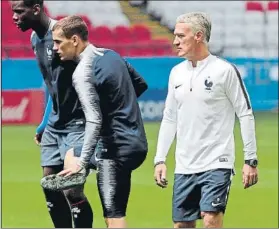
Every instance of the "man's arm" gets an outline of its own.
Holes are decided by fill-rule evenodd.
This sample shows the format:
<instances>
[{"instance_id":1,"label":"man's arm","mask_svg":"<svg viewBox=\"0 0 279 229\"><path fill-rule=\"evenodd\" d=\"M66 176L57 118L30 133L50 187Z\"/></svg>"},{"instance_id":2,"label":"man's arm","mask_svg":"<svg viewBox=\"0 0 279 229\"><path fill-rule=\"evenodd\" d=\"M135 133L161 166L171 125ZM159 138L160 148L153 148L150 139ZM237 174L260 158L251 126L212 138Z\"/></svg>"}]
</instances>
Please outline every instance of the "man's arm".
<instances>
[{"instance_id":1,"label":"man's arm","mask_svg":"<svg viewBox=\"0 0 279 229\"><path fill-rule=\"evenodd\" d=\"M124 58L125 63L127 67L133 84L137 97L140 97L144 91L146 91L148 88L148 86L146 82L141 76L132 66L133 65L129 64Z\"/></svg>"},{"instance_id":2,"label":"man's arm","mask_svg":"<svg viewBox=\"0 0 279 229\"><path fill-rule=\"evenodd\" d=\"M48 95L48 99L44 114L43 118L39 126L37 127L36 131L36 137L34 138L39 138L41 137L37 136L39 134L43 133L43 132L45 128L46 127L50 112L51 112L53 103L50 95ZM31 35L30 36L30 41L32 49L34 52L34 53L36 57L36 52L34 44L35 43L34 38L35 40L35 31L32 31ZM40 64L39 66L40 70L41 70ZM37 139L39 140L41 139ZM37 62L38 64L38 61ZM42 71L41 72L42 74Z\"/></svg>"},{"instance_id":3,"label":"man's arm","mask_svg":"<svg viewBox=\"0 0 279 229\"><path fill-rule=\"evenodd\" d=\"M77 93L79 99L86 119L85 132L84 141L81 154L79 161L80 166L87 167L96 147L100 134L101 127L102 123L102 116L99 101L99 97L93 84L92 79L92 71L89 67L85 66L79 66L79 71L74 73L73 80L73 84Z\"/></svg>"},{"instance_id":4,"label":"man's arm","mask_svg":"<svg viewBox=\"0 0 279 229\"><path fill-rule=\"evenodd\" d=\"M165 104L165 108L164 110L163 117L160 128L159 133L157 147L156 155L154 161L155 164L161 162L165 162L168 152L173 141L176 133L177 125L177 103L174 96L174 86L172 83L172 74L171 72L169 79L168 92Z\"/></svg>"},{"instance_id":5,"label":"man's arm","mask_svg":"<svg viewBox=\"0 0 279 229\"><path fill-rule=\"evenodd\" d=\"M244 160L257 159L257 155L256 153L257 149L256 145L255 128L255 124L254 117L249 96L246 89L239 72L234 65L229 71L226 80L225 87L226 93L233 106L237 116L239 118L242 138L244 146Z\"/></svg>"},{"instance_id":6,"label":"man's arm","mask_svg":"<svg viewBox=\"0 0 279 229\"><path fill-rule=\"evenodd\" d=\"M255 123L253 114L250 100L246 89L239 72L235 66L233 65L229 70L225 83L225 87L226 93L233 106L236 113L239 119L240 123L241 132L244 148L244 158L245 162L242 171L242 182L245 189L257 183L258 181L258 172L256 166L252 166L253 162L256 162L257 158L257 149L256 145L255 128Z\"/></svg>"},{"instance_id":7,"label":"man's arm","mask_svg":"<svg viewBox=\"0 0 279 229\"><path fill-rule=\"evenodd\" d=\"M173 141L176 133L177 127L177 104L174 95L174 86L172 82L173 69L169 78L168 92L165 104L165 107L163 117L160 128L159 133L157 145L157 149L154 161L155 166L154 177L157 185L163 188L166 188L168 183L166 176L167 170L165 163L168 152Z\"/></svg>"},{"instance_id":8,"label":"man's arm","mask_svg":"<svg viewBox=\"0 0 279 229\"><path fill-rule=\"evenodd\" d=\"M40 124L37 128L36 130L36 134L39 134L43 132L47 124L49 116L51 112L52 108L52 99L50 95L48 97L48 101L46 106L43 118Z\"/></svg>"},{"instance_id":9,"label":"man's arm","mask_svg":"<svg viewBox=\"0 0 279 229\"><path fill-rule=\"evenodd\" d=\"M48 98L48 100L44 114L43 118L39 126L37 127L36 132L34 139L35 143L38 145L40 145L43 133L47 124L49 117L49 115L52 109L52 99L50 95Z\"/></svg>"}]
</instances>

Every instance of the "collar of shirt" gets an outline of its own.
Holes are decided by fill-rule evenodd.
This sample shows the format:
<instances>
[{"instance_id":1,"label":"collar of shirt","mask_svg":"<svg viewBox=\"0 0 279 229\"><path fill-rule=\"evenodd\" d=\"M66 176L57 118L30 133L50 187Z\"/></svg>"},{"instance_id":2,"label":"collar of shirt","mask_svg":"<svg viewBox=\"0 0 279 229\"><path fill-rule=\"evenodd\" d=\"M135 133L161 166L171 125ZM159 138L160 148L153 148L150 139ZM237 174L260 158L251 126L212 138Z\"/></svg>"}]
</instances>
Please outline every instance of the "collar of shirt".
<instances>
[{"instance_id":1,"label":"collar of shirt","mask_svg":"<svg viewBox=\"0 0 279 229\"><path fill-rule=\"evenodd\" d=\"M197 66L195 67L192 66L192 62L191 61L187 61L187 63L186 63L188 68L193 69L199 68L203 66L208 63L213 56L212 54L209 54L207 57L202 60L198 61L197 62Z\"/></svg>"},{"instance_id":2,"label":"collar of shirt","mask_svg":"<svg viewBox=\"0 0 279 229\"><path fill-rule=\"evenodd\" d=\"M77 63L78 63L86 56L90 56L90 53L96 53L102 55L93 44L89 43L86 47L79 55L74 61Z\"/></svg>"}]
</instances>

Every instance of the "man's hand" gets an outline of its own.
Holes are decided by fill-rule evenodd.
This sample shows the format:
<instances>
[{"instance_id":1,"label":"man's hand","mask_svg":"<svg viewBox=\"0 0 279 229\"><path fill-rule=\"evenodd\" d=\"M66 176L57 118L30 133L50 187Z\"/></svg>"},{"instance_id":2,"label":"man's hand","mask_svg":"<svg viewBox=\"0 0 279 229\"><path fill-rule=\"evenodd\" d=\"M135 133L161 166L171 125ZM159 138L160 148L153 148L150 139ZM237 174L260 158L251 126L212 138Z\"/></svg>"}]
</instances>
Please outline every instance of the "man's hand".
<instances>
[{"instance_id":1,"label":"man's hand","mask_svg":"<svg viewBox=\"0 0 279 229\"><path fill-rule=\"evenodd\" d=\"M56 175L61 176L68 177L68 176L78 173L83 169L80 165L76 163L72 163L70 166L59 173Z\"/></svg>"},{"instance_id":2,"label":"man's hand","mask_svg":"<svg viewBox=\"0 0 279 229\"><path fill-rule=\"evenodd\" d=\"M255 185L258 181L258 172L257 168L255 168L249 165L245 164L244 164L242 172L243 177L242 181L244 186L244 189L249 188L251 186Z\"/></svg>"},{"instance_id":3,"label":"man's hand","mask_svg":"<svg viewBox=\"0 0 279 229\"><path fill-rule=\"evenodd\" d=\"M159 164L155 166L154 177L155 180L157 185L160 187L165 188L167 187L168 182L166 178L167 167L166 167L165 163L160 163L162 164Z\"/></svg>"},{"instance_id":4,"label":"man's hand","mask_svg":"<svg viewBox=\"0 0 279 229\"><path fill-rule=\"evenodd\" d=\"M43 133L44 132L40 133L36 133L35 137L34 138L35 143L39 146L40 146L41 141Z\"/></svg>"},{"instance_id":5,"label":"man's hand","mask_svg":"<svg viewBox=\"0 0 279 229\"><path fill-rule=\"evenodd\" d=\"M89 170L84 167L80 166L76 164L76 165L63 170L63 171L58 174L54 174L46 176L41 179L41 185L44 189L53 190L67 190L67 189L83 185L85 184L87 176L89 175Z\"/></svg>"}]
</instances>

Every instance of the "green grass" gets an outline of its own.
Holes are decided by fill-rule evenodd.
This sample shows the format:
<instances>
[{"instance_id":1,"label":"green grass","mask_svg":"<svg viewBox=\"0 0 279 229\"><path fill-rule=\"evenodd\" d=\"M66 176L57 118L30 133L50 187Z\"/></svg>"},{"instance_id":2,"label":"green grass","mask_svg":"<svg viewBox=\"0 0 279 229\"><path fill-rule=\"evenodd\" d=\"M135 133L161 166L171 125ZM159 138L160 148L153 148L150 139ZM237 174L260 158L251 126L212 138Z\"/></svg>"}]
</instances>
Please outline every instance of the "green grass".
<instances>
[{"instance_id":1,"label":"green grass","mask_svg":"<svg viewBox=\"0 0 279 229\"><path fill-rule=\"evenodd\" d=\"M2 128L2 227L17 228L42 228L53 227L49 217L43 195L39 183L42 172L40 165L40 154L39 149L33 142L33 136L35 131L35 127L12 127L10 126ZM238 122L235 129L236 145L236 170L237 174L234 178L224 223L225 227L273 228L278 227L278 114L272 113L266 113L262 114L256 114L256 126L258 149L258 155L260 160L259 169L259 184L244 191L241 180L241 170L243 163L242 142ZM149 155L144 165L133 174L132 189L128 208L127 217L129 227L134 227L168 228L172 227L171 214L171 204L172 186L174 164L173 157L174 149L173 146L169 154L168 167L168 176L170 183L169 187L163 190L155 186L153 178L153 159L155 151L159 127L159 123L147 123L146 128L149 145ZM101 206L97 191L95 176L91 175L88 179L86 190L87 195L94 209L95 218L94 227L104 228ZM200 228L201 223L197 224Z\"/></svg>"}]
</instances>

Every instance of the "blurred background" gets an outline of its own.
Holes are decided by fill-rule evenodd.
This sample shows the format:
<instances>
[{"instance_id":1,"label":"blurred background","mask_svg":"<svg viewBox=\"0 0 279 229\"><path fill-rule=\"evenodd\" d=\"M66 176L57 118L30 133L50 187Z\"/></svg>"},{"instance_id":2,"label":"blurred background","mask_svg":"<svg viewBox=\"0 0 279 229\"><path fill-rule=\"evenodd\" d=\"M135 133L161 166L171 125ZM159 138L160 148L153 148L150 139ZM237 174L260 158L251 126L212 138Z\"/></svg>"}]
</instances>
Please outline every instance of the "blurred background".
<instances>
[{"instance_id":1,"label":"blurred background","mask_svg":"<svg viewBox=\"0 0 279 229\"><path fill-rule=\"evenodd\" d=\"M176 57L172 44L175 19L181 14L193 11L204 11L210 15L212 22L212 29L209 47L211 52L232 62L237 66L248 90L255 114L259 159L260 181L255 187L244 191L241 182L241 168L243 164L242 142L238 122L235 131L237 160L236 165L237 174L233 184L224 227L278 227L278 1L140 1L45 1L45 10L51 18L59 19L68 15L77 14L83 17L89 28L89 39L96 46L114 49L127 59L146 80L149 86L148 91L138 99L145 125L149 144L149 156L143 166L134 173L131 199L128 209L128 222L130 227L172 227L171 216L171 186L166 190L157 189L153 181L153 159L156 148L157 137L167 91L168 78L171 68L183 60ZM30 44L30 30L22 34L12 22L12 12L8 1L1 0L1 22L2 30L1 39L2 81L2 191L2 227L26 227L41 228L52 227L46 208L39 183L41 174L39 148L32 142L36 127L42 119L46 98L46 90ZM91 176L87 183L88 195L95 210L95 227L105 227L95 184L95 177ZM168 162L170 186L172 185L174 162L173 157L174 147L173 145ZM18 192L20 188L24 193Z\"/></svg>"}]
</instances>

